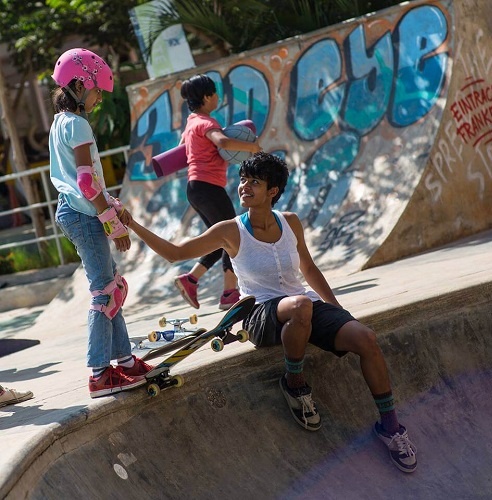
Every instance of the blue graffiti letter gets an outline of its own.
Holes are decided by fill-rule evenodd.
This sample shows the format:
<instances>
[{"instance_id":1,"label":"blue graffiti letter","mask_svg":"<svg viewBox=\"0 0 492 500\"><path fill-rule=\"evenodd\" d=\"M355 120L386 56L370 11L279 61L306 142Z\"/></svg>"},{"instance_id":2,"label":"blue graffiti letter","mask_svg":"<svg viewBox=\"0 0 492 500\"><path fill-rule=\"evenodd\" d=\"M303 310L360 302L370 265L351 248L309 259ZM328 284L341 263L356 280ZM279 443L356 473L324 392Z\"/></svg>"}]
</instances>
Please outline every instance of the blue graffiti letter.
<instances>
[{"instance_id":1,"label":"blue graffiti letter","mask_svg":"<svg viewBox=\"0 0 492 500\"><path fill-rule=\"evenodd\" d=\"M288 122L292 122L294 131L302 140L313 140L324 134L331 126L339 113L344 91L344 84L328 89L332 85L341 77L342 63L339 48L334 40L326 39L319 42L310 47L301 57L292 70L290 105Z\"/></svg>"},{"instance_id":2,"label":"blue graffiti letter","mask_svg":"<svg viewBox=\"0 0 492 500\"><path fill-rule=\"evenodd\" d=\"M346 60L349 80L345 108L344 119L347 126L359 131L362 136L375 127L386 113L391 93L394 66L392 42L390 33L385 34L370 51L366 50L364 31L363 26L358 26L350 35L345 43Z\"/></svg>"},{"instance_id":3,"label":"blue graffiti letter","mask_svg":"<svg viewBox=\"0 0 492 500\"><path fill-rule=\"evenodd\" d=\"M230 86L227 90L230 107L229 111L230 113L228 123L234 123L241 120L250 119L255 123L257 130L257 134L260 135L267 121L270 100L268 83L263 74L256 69L245 65L241 65L232 69L228 76Z\"/></svg>"},{"instance_id":4,"label":"blue graffiti letter","mask_svg":"<svg viewBox=\"0 0 492 500\"><path fill-rule=\"evenodd\" d=\"M396 126L404 127L414 123L427 114L436 102L443 86L448 57L448 53L432 54L446 39L448 30L446 18L437 7L424 5L409 11L401 21L394 33L395 41L394 45L398 48L398 65L394 93L394 101L389 120Z\"/></svg>"}]
</instances>

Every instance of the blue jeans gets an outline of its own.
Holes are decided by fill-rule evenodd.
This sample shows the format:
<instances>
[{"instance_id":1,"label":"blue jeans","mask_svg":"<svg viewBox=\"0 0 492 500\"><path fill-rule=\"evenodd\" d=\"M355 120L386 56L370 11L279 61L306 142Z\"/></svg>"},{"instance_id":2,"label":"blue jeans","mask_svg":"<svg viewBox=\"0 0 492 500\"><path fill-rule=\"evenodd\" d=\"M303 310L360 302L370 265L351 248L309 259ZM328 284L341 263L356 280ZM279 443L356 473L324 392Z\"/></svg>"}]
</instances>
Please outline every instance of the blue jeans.
<instances>
[{"instance_id":1,"label":"blue jeans","mask_svg":"<svg viewBox=\"0 0 492 500\"><path fill-rule=\"evenodd\" d=\"M98 218L94 216L90 216L74 210L68 204L60 194L56 214L56 221L61 230L74 245L81 260L89 283L90 292L102 290L114 280L114 276L117 270L110 249L110 243ZM109 366L111 360L126 357L132 353L125 321L121 309L111 321L103 312L90 309L88 315L88 342L87 367L100 367ZM107 304L110 298L109 294L92 297L92 304Z\"/></svg>"}]
</instances>

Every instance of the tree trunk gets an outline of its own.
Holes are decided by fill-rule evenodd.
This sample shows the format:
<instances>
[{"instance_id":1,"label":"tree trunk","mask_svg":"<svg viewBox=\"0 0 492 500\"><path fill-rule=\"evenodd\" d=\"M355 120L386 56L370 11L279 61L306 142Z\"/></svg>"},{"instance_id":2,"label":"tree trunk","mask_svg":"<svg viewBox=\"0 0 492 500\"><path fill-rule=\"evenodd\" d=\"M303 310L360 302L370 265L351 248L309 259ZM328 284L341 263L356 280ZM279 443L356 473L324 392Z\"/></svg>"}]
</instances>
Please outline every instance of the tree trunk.
<instances>
[{"instance_id":1,"label":"tree trunk","mask_svg":"<svg viewBox=\"0 0 492 500\"><path fill-rule=\"evenodd\" d=\"M15 172L19 172L28 170L28 164L26 156L16 128L14 117L8 98L9 94L8 88L5 81L2 69L0 64L0 107L2 111L1 119L4 125L4 129L7 134L11 144L13 164L12 167ZM37 238L45 236L46 232L44 213L40 207L36 209L31 209L30 212L35 232ZM21 180L25 193L27 201L29 205L40 202L39 192L33 185L30 177L23 177ZM43 257L45 253L46 244L39 242L38 247L41 256Z\"/></svg>"}]
</instances>

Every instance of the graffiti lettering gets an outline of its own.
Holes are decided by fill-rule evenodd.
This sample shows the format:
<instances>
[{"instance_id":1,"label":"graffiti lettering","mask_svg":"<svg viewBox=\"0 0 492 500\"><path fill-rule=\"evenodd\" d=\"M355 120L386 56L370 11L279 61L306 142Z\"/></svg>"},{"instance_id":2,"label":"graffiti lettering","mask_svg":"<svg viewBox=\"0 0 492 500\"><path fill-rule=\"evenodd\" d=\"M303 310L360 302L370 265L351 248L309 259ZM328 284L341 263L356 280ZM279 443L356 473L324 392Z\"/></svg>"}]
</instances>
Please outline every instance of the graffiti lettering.
<instances>
[{"instance_id":1,"label":"graffiti lettering","mask_svg":"<svg viewBox=\"0 0 492 500\"><path fill-rule=\"evenodd\" d=\"M306 50L292 70L289 100L292 104L288 107L291 113L288 119L297 135L302 140L312 140L321 136L331 127L339 113L344 93L344 84L336 84L341 76L342 61L339 48L334 40L322 40Z\"/></svg>"},{"instance_id":2,"label":"graffiti lettering","mask_svg":"<svg viewBox=\"0 0 492 500\"><path fill-rule=\"evenodd\" d=\"M395 32L393 43L402 49L397 54L398 63L390 121L396 126L408 126L427 114L434 105L442 89L448 57L447 53L435 53L436 49L446 40L448 29L446 19L441 11L433 6L422 6L411 11L403 18Z\"/></svg>"},{"instance_id":3,"label":"graffiti lettering","mask_svg":"<svg viewBox=\"0 0 492 500\"><path fill-rule=\"evenodd\" d=\"M373 129L387 111L389 120L397 127L407 126L419 120L431 109L442 89L448 53L432 54L446 39L446 19L438 8L423 5L408 11L395 29L393 40L388 32L369 49L365 47L364 26L359 26L350 33L345 44L344 59L337 43L330 39L321 40L308 47L299 57L290 74L290 92L286 126L291 128L301 141L311 141L320 137L337 122L363 136ZM216 82L219 96L219 107L213 114L223 126L244 119L252 119L261 135L274 103L267 79L259 70L246 64L235 66L223 79L217 71L206 73ZM137 129L143 128L148 120L148 114L156 109L160 120L154 131L147 131L146 138L164 151L177 143L176 131L170 130L172 111L169 105L169 98L163 95L138 119ZM349 70L343 82L342 68L345 63ZM420 42L415 49L417 32ZM395 47L405 49L395 53ZM392 92L396 96L389 102ZM136 180L132 169L132 179Z\"/></svg>"},{"instance_id":4,"label":"graffiti lettering","mask_svg":"<svg viewBox=\"0 0 492 500\"><path fill-rule=\"evenodd\" d=\"M476 185L479 198L483 198L487 179L492 179L492 173L489 166L492 162L491 148L492 144L492 85L488 84L484 78L492 68L492 62L485 54L479 43L484 37L483 30L478 30L475 38L477 50L472 53L463 51L463 42L459 41L455 55L456 62L462 65L467 76L449 107L452 119L445 124L445 133L447 140L439 140L438 151L434 153L431 162L436 171L425 178L425 186L431 193L433 202L440 201L443 189L443 184L447 183L455 168L465 168L467 180ZM465 147L473 147L475 155L473 162L462 165Z\"/></svg>"},{"instance_id":5,"label":"graffiti lettering","mask_svg":"<svg viewBox=\"0 0 492 500\"><path fill-rule=\"evenodd\" d=\"M349 83L347 87L347 94L343 115L346 126L359 131L363 136L375 127L384 116L389 104L393 81L394 54L391 37L389 33L385 35L371 48L367 51L363 27L359 26L350 35L345 43L346 50L345 55L347 63L347 70Z\"/></svg>"},{"instance_id":6,"label":"graffiti lettering","mask_svg":"<svg viewBox=\"0 0 492 500\"><path fill-rule=\"evenodd\" d=\"M349 212L343 215L335 225L329 227L325 238L320 247L324 251L331 249L335 246L342 244L347 247L351 245L355 234L357 233L359 226L363 224L361 218L365 215L365 211L357 210L358 211Z\"/></svg>"},{"instance_id":7,"label":"graffiti lettering","mask_svg":"<svg viewBox=\"0 0 492 500\"><path fill-rule=\"evenodd\" d=\"M282 151L293 168L297 166L298 184L285 194L284 203L297 213L307 226L329 229L329 242L348 242L347 225L330 227L331 221L338 214L339 220L345 220L339 211L351 187L355 173L369 171L374 158L365 158L363 148L375 141L380 146L377 155L389 159L384 163L393 168L403 170L403 165L394 160L400 150L395 139L402 135L402 130L414 126L423 127L419 134L431 142L436 133L442 109L436 105L444 90L449 55L448 48L449 37L448 14L434 3L402 8L399 19L385 20L385 30L372 32L373 22L354 23L352 30L286 42L280 49L275 45L267 55L261 51L234 61L226 60L207 73L216 83L219 103L213 115L223 126L244 119L251 119L256 125L262 147L268 151ZM131 180L148 180L156 178L149 168L151 156L177 145L180 132L173 117L181 117L180 129L185 126L187 112L182 103L179 109L173 110L173 103L180 102L177 82L156 98L136 121L132 134L129 174ZM434 183L439 180L444 183L460 148L443 144L434 162L436 170L428 185L437 193ZM456 112L463 116L468 102L465 98L464 104L456 103ZM416 159L428 155L428 147L413 152ZM463 127L463 132L450 130L450 137L472 132ZM433 120L421 120L433 111ZM481 120L488 123L491 118L488 114ZM364 211L350 212L363 217ZM473 96L474 102L485 98ZM385 128L377 133L382 122Z\"/></svg>"}]
</instances>

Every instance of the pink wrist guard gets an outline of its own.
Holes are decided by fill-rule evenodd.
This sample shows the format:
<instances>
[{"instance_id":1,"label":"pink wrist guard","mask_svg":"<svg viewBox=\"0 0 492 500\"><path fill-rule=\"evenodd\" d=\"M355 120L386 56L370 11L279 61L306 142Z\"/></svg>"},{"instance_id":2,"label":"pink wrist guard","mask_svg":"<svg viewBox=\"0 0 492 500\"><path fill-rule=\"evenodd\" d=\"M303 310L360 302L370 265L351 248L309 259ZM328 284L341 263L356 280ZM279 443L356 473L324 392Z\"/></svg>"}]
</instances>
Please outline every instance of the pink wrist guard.
<instances>
[{"instance_id":1,"label":"pink wrist guard","mask_svg":"<svg viewBox=\"0 0 492 500\"><path fill-rule=\"evenodd\" d=\"M109 206L114 207L117 213L118 217L122 217L121 216L125 210L125 208L123 204L119 199L120 198L115 198L112 196L108 194L106 198Z\"/></svg>"},{"instance_id":2,"label":"pink wrist guard","mask_svg":"<svg viewBox=\"0 0 492 500\"><path fill-rule=\"evenodd\" d=\"M122 224L117 215L116 211L114 207L110 207L97 216L98 217L104 228L107 237L112 240L113 239L121 237L128 236L128 231L126 227Z\"/></svg>"}]
</instances>

